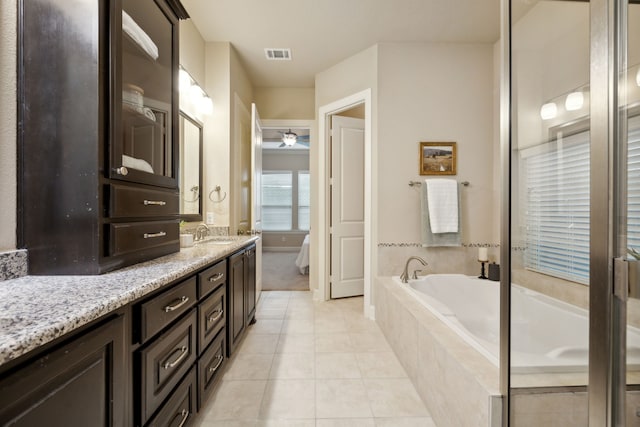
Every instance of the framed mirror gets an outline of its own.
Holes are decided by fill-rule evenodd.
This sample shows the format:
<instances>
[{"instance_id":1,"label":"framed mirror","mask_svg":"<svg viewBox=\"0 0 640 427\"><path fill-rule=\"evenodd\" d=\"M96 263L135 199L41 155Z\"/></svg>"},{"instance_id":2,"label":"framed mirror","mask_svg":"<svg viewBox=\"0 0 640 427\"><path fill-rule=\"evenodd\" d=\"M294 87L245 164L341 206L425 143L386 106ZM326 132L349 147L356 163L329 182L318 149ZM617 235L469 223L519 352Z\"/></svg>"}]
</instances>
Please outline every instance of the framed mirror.
<instances>
[{"instance_id":1,"label":"framed mirror","mask_svg":"<svg viewBox=\"0 0 640 427\"><path fill-rule=\"evenodd\" d=\"M179 170L180 206L180 218L186 221L202 221L202 161L203 139L203 128L200 122L181 111L179 121L179 157L180 161Z\"/></svg>"}]
</instances>

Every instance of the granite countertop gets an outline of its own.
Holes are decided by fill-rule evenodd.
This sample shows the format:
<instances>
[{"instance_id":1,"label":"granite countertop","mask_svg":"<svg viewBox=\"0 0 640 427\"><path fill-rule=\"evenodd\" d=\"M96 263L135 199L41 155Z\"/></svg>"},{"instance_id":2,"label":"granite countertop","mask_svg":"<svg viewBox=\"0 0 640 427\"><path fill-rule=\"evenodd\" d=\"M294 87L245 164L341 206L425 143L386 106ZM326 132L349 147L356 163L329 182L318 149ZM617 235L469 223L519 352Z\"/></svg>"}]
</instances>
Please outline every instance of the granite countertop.
<instances>
[{"instance_id":1,"label":"granite countertop","mask_svg":"<svg viewBox=\"0 0 640 427\"><path fill-rule=\"evenodd\" d=\"M185 275L192 273L258 239L256 236L232 236L233 242L226 244L219 242L220 238L212 238L191 248L184 248L179 252L101 275L89 276L27 276L0 282L0 366L113 311Z\"/></svg>"}]
</instances>

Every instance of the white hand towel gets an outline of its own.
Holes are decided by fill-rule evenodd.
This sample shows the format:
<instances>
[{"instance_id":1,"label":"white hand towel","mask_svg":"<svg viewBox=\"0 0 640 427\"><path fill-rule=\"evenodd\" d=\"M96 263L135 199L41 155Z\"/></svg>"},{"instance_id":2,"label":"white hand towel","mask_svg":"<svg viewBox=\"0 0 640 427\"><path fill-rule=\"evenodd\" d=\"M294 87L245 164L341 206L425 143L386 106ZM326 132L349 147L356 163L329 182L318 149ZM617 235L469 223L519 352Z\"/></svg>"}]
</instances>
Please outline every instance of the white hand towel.
<instances>
[{"instance_id":1,"label":"white hand towel","mask_svg":"<svg viewBox=\"0 0 640 427\"><path fill-rule=\"evenodd\" d=\"M458 217L459 213L458 206L458 185L456 180L448 179L428 179L424 181L427 188L427 193L429 209L429 218L432 233L436 234L441 233L454 233L458 232Z\"/></svg>"}]
</instances>

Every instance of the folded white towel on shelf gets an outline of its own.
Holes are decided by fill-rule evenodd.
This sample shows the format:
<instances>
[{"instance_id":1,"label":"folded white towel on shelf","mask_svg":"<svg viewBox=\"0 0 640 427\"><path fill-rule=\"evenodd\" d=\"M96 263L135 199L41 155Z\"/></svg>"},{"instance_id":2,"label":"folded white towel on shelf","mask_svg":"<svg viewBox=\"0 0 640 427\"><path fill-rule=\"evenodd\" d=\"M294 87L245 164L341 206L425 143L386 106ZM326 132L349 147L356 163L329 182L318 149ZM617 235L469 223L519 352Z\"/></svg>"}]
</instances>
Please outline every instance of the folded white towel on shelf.
<instances>
[{"instance_id":1,"label":"folded white towel on shelf","mask_svg":"<svg viewBox=\"0 0 640 427\"><path fill-rule=\"evenodd\" d=\"M450 179L428 179L424 181L427 188L427 193L429 209L429 217L431 232L435 234L442 233L454 233L458 232L458 217L459 213L458 202L458 184L456 180Z\"/></svg>"},{"instance_id":2,"label":"folded white towel on shelf","mask_svg":"<svg viewBox=\"0 0 640 427\"><path fill-rule=\"evenodd\" d=\"M150 163L149 163L143 159L136 158L123 154L122 159L122 165L126 167L154 174L154 171Z\"/></svg>"},{"instance_id":3,"label":"folded white towel on shelf","mask_svg":"<svg viewBox=\"0 0 640 427\"><path fill-rule=\"evenodd\" d=\"M130 37L135 43L151 57L155 60L157 60L159 56L159 51L157 46L149 36L135 21L128 13L122 10L122 26L124 33Z\"/></svg>"}]
</instances>

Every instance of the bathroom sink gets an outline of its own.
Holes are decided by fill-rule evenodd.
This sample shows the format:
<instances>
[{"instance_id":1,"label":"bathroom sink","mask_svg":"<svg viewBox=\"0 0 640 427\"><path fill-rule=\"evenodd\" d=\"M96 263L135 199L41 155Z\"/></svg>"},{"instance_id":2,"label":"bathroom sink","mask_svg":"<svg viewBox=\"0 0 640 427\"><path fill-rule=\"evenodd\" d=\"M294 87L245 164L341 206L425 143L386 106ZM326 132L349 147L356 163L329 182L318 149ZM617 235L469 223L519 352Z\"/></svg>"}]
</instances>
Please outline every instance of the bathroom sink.
<instances>
[{"instance_id":1,"label":"bathroom sink","mask_svg":"<svg viewBox=\"0 0 640 427\"><path fill-rule=\"evenodd\" d=\"M216 239L208 242L209 244L218 245L225 245L230 244L235 242L235 240L227 239L221 240L223 239Z\"/></svg>"},{"instance_id":2,"label":"bathroom sink","mask_svg":"<svg viewBox=\"0 0 640 427\"><path fill-rule=\"evenodd\" d=\"M196 245L200 245L204 244L211 245L226 245L231 244L237 241L235 238L231 237L210 237L200 241L193 243Z\"/></svg>"}]
</instances>

